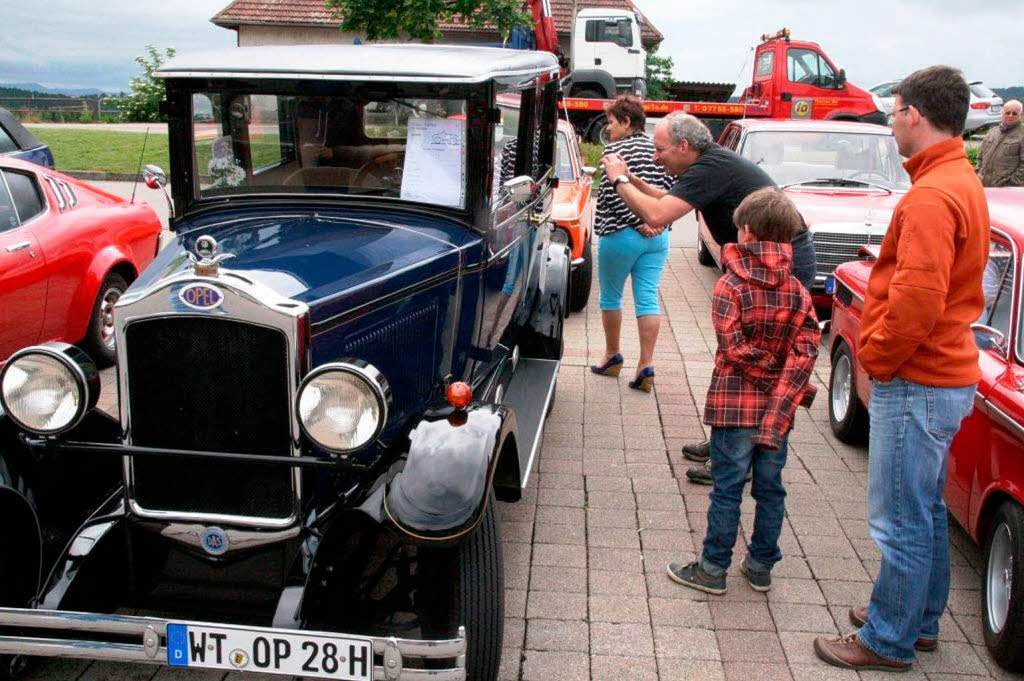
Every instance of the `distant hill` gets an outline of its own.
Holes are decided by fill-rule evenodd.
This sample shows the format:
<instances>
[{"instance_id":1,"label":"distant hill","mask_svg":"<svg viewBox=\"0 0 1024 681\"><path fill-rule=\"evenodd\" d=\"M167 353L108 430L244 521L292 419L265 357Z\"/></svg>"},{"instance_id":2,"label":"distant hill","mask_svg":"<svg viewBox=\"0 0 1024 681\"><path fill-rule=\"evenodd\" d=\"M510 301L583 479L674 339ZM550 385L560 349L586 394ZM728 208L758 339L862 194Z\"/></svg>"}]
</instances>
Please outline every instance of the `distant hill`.
<instances>
[{"instance_id":1,"label":"distant hill","mask_svg":"<svg viewBox=\"0 0 1024 681\"><path fill-rule=\"evenodd\" d=\"M1014 87L1002 88L990 88L1005 101L1011 99L1024 100L1024 86L1012 86Z\"/></svg>"},{"instance_id":2,"label":"distant hill","mask_svg":"<svg viewBox=\"0 0 1024 681\"><path fill-rule=\"evenodd\" d=\"M34 82L18 82L14 83L0 83L0 90L5 90L12 89L22 91L24 96L31 94L59 95L72 96L86 96L103 94L101 90L94 88L50 88Z\"/></svg>"}]
</instances>

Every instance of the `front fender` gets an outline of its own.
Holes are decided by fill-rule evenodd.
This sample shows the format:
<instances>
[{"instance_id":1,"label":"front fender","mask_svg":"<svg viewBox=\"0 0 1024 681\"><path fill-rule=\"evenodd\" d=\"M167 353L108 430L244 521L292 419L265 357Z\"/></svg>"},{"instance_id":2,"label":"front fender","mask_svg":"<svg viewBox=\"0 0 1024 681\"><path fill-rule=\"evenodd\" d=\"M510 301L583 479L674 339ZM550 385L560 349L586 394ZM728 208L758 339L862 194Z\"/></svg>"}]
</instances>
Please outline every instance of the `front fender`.
<instances>
[{"instance_id":1,"label":"front fender","mask_svg":"<svg viewBox=\"0 0 1024 681\"><path fill-rule=\"evenodd\" d=\"M541 337L556 340L561 336L562 323L568 304L568 284L571 265L570 252L568 246L559 240L553 240L548 244L545 256L541 263L544 273L540 280L541 285L528 323L530 328Z\"/></svg>"},{"instance_id":2,"label":"front fender","mask_svg":"<svg viewBox=\"0 0 1024 681\"><path fill-rule=\"evenodd\" d=\"M517 466L518 462L513 440L507 440L515 430L515 414L505 406L492 404L476 404L466 412L454 411L435 419L424 419L410 433L410 449L403 468L389 483L383 502L386 516L400 531L417 540L444 541L455 539L472 531L484 514L490 487L500 463L510 460ZM505 451L506 442L513 446L513 452Z\"/></svg>"},{"instance_id":3,"label":"front fender","mask_svg":"<svg viewBox=\"0 0 1024 681\"><path fill-rule=\"evenodd\" d=\"M86 332L93 307L104 279L113 268L123 263L129 265L134 272L135 268L129 255L122 250L118 245L111 244L99 251L93 258L85 274L82 278L74 294L74 300L71 308L72 316L68 323L68 338L83 338Z\"/></svg>"}]
</instances>

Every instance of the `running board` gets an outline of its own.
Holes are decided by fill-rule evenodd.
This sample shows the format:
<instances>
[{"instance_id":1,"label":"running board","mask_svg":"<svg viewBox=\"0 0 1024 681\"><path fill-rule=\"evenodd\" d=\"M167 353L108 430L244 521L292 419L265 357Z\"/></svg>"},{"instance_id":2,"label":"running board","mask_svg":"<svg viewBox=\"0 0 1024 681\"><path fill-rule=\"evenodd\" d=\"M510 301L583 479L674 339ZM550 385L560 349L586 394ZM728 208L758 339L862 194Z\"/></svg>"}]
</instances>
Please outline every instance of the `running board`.
<instances>
[{"instance_id":1,"label":"running board","mask_svg":"<svg viewBox=\"0 0 1024 681\"><path fill-rule=\"evenodd\" d=\"M559 360L552 360L529 358L520 358L515 372L508 386L502 403L514 410L517 418L516 439L519 448L520 476L522 488L526 487L535 457L539 450L545 421L549 406L553 400L558 371L560 364Z\"/></svg>"}]
</instances>

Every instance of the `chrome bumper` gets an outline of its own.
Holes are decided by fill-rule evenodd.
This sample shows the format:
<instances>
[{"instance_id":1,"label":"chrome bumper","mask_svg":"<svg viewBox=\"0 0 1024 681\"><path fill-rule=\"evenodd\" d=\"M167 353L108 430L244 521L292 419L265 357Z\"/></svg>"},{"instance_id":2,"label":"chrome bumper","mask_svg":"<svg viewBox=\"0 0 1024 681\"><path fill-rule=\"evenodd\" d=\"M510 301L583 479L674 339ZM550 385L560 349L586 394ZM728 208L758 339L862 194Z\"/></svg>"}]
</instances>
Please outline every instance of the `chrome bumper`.
<instances>
[{"instance_id":1,"label":"chrome bumper","mask_svg":"<svg viewBox=\"0 0 1024 681\"><path fill-rule=\"evenodd\" d=\"M8 608L0 608L0 629L22 629L59 630L64 637L72 632L87 634L79 638L47 638L28 635L0 635L0 654L84 659L157 664L167 664L166 626L173 621L159 618L62 611ZM458 638L443 640L417 640L388 637L360 637L371 639L374 658L372 677L374 681L413 681L427 679L434 681L466 681L465 665L466 637L464 628L460 627ZM454 660L454 666L443 669L405 669L404 658ZM113 642L97 639L98 635L136 638L136 642ZM185 622L172 622L198 626L217 627L217 623ZM292 634L299 632L290 629L269 629L266 631Z\"/></svg>"}]
</instances>

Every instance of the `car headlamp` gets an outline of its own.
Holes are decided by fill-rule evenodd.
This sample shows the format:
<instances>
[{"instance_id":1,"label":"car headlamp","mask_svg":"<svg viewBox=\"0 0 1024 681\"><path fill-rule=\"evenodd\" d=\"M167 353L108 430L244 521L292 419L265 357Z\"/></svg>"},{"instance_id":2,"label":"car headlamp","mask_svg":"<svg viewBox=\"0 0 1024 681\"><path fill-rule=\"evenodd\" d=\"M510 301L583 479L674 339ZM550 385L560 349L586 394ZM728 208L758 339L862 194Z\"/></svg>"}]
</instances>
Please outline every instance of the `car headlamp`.
<instances>
[{"instance_id":1,"label":"car headlamp","mask_svg":"<svg viewBox=\"0 0 1024 681\"><path fill-rule=\"evenodd\" d=\"M9 358L0 375L0 404L7 415L21 428L38 435L55 435L73 428L97 402L100 390L100 380L96 366L89 356L77 347L65 343L52 342L19 350Z\"/></svg>"},{"instance_id":2,"label":"car headlamp","mask_svg":"<svg viewBox=\"0 0 1024 681\"><path fill-rule=\"evenodd\" d=\"M319 366L307 375L300 386L297 401L298 419L304 433L318 445L331 452L342 453L354 451L367 445L378 436L386 421L391 394L387 381L375 367L361 360L345 360Z\"/></svg>"}]
</instances>

